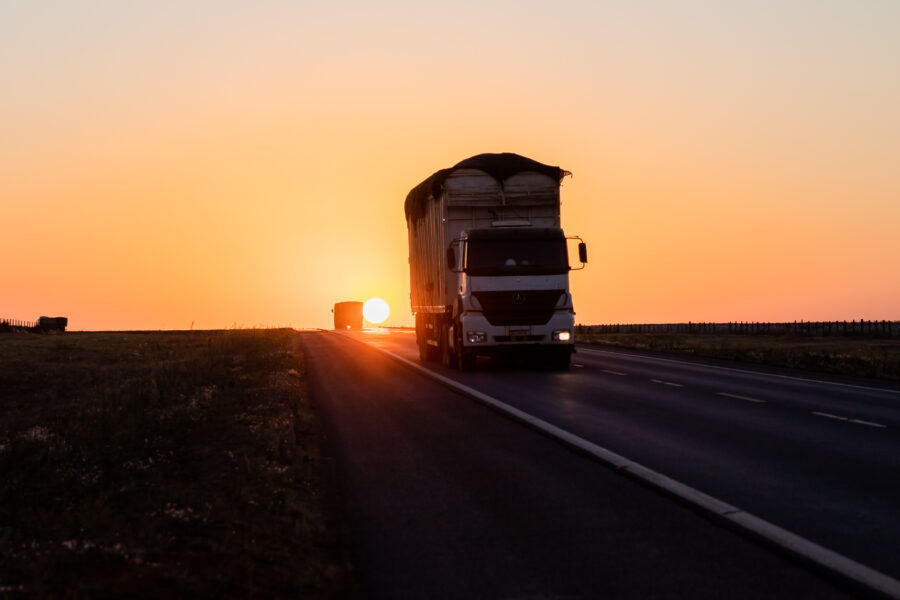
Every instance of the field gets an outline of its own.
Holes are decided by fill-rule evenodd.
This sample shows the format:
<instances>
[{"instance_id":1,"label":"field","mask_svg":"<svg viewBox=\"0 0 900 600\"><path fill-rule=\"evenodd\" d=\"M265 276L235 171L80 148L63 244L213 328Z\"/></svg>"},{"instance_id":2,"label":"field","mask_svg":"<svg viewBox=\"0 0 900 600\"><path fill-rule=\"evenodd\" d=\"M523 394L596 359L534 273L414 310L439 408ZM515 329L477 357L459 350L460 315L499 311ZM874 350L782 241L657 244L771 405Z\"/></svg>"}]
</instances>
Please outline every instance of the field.
<instances>
[{"instance_id":1,"label":"field","mask_svg":"<svg viewBox=\"0 0 900 600\"><path fill-rule=\"evenodd\" d=\"M318 430L305 388L302 351L292 330L238 330L221 332L69 333L62 335L5 334L0 337L0 593L4 597L130 596L135 597L335 597L343 594L348 576L326 502L328 485L323 479Z\"/></svg>"},{"instance_id":2,"label":"field","mask_svg":"<svg viewBox=\"0 0 900 600\"><path fill-rule=\"evenodd\" d=\"M704 333L576 333L576 341L595 344L738 361L844 375L889 379L900 379L900 339L857 338L851 337L824 337L793 335L763 335Z\"/></svg>"}]
</instances>

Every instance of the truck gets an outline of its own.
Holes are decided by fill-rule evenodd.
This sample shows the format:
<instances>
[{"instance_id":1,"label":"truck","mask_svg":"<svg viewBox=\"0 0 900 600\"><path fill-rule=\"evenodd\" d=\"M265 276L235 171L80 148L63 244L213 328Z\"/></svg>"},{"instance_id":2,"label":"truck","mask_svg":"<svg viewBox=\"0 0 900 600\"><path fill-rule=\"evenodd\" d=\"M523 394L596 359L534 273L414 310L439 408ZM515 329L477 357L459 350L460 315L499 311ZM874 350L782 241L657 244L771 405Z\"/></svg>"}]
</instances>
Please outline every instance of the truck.
<instances>
[{"instance_id":1,"label":"truck","mask_svg":"<svg viewBox=\"0 0 900 600\"><path fill-rule=\"evenodd\" d=\"M67 317L54 317L40 316L37 322L37 330L44 332L64 332L68 323Z\"/></svg>"},{"instance_id":2,"label":"truck","mask_svg":"<svg viewBox=\"0 0 900 600\"><path fill-rule=\"evenodd\" d=\"M334 315L334 330L346 330L348 329L361 330L363 323L363 302L359 301L347 301L335 303L332 311Z\"/></svg>"},{"instance_id":3,"label":"truck","mask_svg":"<svg viewBox=\"0 0 900 600\"><path fill-rule=\"evenodd\" d=\"M574 350L574 307L569 285L569 240L578 240L579 270L587 264L587 250L584 241L578 236L566 236L560 224L560 183L570 172L512 153L478 154L431 175L409 191L404 205L409 241L410 298L420 359L424 362L440 359L445 366L471 372L476 366L477 356L533 358L550 367L568 370Z\"/></svg>"}]
</instances>

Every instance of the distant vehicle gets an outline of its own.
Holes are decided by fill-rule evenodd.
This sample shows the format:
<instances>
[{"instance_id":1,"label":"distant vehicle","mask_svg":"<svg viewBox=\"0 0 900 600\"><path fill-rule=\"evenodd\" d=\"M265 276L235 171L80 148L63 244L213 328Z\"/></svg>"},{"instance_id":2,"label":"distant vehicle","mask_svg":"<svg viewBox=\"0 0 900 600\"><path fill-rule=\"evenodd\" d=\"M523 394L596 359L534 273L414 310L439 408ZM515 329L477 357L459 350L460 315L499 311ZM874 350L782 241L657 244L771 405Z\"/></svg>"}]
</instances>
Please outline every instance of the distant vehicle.
<instances>
[{"instance_id":1,"label":"distant vehicle","mask_svg":"<svg viewBox=\"0 0 900 600\"><path fill-rule=\"evenodd\" d=\"M44 332L54 331L58 331L62 332L65 331L68 321L66 317L50 317L42 316L38 318L37 329Z\"/></svg>"},{"instance_id":2,"label":"distant vehicle","mask_svg":"<svg viewBox=\"0 0 900 600\"><path fill-rule=\"evenodd\" d=\"M560 226L560 182L569 172L511 153L477 155L433 174L410 191L404 204L408 228L411 299L420 358L424 361L440 358L446 366L468 370L474 369L477 356L519 355L539 358L549 365L564 369L569 368L574 345L574 313L569 284L568 240ZM586 244L577 237L581 267L587 262Z\"/></svg>"},{"instance_id":3,"label":"distant vehicle","mask_svg":"<svg viewBox=\"0 0 900 600\"><path fill-rule=\"evenodd\" d=\"M333 309L334 317L334 328L337 330L346 330L348 329L361 330L363 323L363 302L359 301L340 302L335 304Z\"/></svg>"}]
</instances>

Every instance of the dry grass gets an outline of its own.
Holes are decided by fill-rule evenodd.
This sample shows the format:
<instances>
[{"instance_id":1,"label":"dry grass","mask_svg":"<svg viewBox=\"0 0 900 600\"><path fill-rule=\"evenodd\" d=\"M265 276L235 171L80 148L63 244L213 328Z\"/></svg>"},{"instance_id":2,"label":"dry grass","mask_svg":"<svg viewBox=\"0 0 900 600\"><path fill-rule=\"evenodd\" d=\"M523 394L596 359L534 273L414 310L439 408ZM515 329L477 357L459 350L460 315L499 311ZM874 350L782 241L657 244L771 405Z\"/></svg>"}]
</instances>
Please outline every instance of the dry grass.
<instances>
[{"instance_id":1,"label":"dry grass","mask_svg":"<svg viewBox=\"0 0 900 600\"><path fill-rule=\"evenodd\" d=\"M900 340L826 337L745 335L730 334L639 333L602 334L598 333L586 334L578 333L575 339L580 342L741 361L752 363L802 369L845 375L890 379L900 379Z\"/></svg>"},{"instance_id":2,"label":"dry grass","mask_svg":"<svg viewBox=\"0 0 900 600\"><path fill-rule=\"evenodd\" d=\"M12 334L0 336L0 552L0 592L7 596L68 597L96 596L175 597L330 597L340 595L346 577L323 505L315 420L307 400L300 343L292 330L247 330L220 332L132 333L72 333L55 336Z\"/></svg>"}]
</instances>

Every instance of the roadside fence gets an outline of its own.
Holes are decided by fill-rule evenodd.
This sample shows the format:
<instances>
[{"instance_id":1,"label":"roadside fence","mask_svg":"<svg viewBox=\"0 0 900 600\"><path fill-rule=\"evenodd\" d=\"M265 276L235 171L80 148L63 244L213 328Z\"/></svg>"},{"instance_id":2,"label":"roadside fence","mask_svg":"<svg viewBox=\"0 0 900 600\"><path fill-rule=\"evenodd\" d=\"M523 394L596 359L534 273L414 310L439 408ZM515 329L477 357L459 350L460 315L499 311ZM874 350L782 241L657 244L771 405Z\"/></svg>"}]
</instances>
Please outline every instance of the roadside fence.
<instances>
[{"instance_id":1,"label":"roadside fence","mask_svg":"<svg viewBox=\"0 0 900 600\"><path fill-rule=\"evenodd\" d=\"M576 325L576 333L675 333L708 334L777 335L862 337L883 338L900 337L900 321L870 321L862 320L856 321L799 321L778 323L764 322L695 323L645 324L624 324Z\"/></svg>"},{"instance_id":2,"label":"roadside fence","mask_svg":"<svg viewBox=\"0 0 900 600\"><path fill-rule=\"evenodd\" d=\"M0 332L21 331L32 331L37 329L38 325L38 321L29 321L10 319L0 319Z\"/></svg>"}]
</instances>

